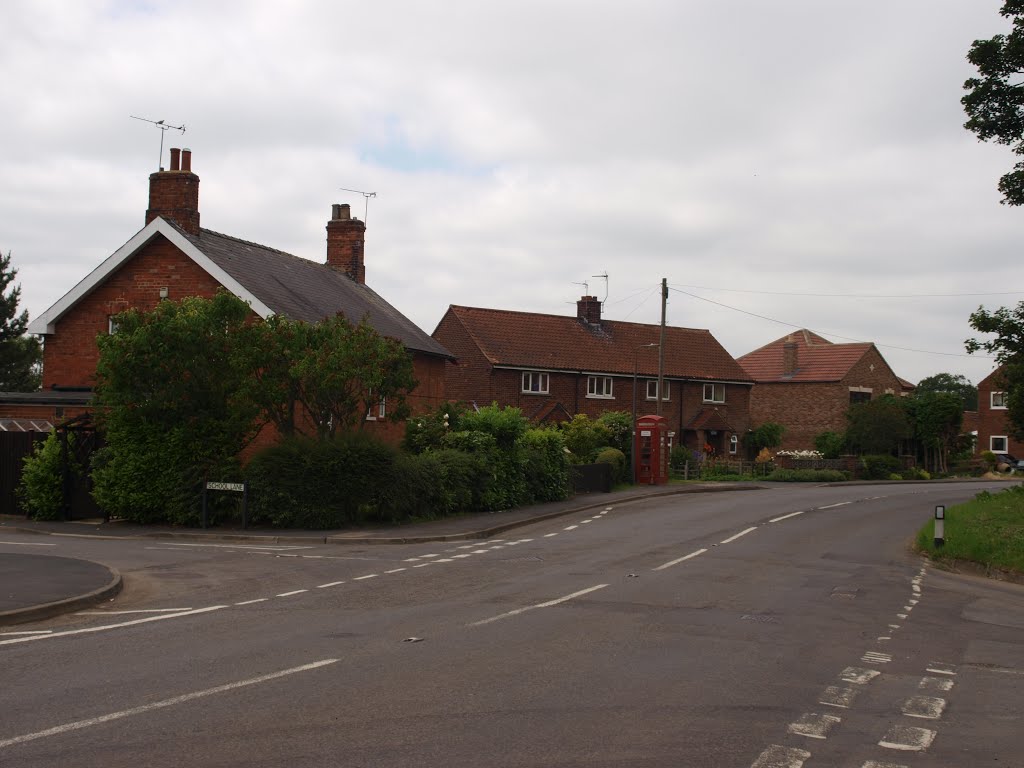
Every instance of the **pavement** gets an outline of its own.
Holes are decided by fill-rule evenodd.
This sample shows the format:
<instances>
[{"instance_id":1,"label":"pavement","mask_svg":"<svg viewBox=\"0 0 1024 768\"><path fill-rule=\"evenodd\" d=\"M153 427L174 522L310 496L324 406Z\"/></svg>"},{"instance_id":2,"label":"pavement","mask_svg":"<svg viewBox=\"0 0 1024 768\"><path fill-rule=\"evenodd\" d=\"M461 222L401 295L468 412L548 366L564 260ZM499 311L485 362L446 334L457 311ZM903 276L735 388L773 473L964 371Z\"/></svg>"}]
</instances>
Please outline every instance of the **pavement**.
<instances>
[{"instance_id":1,"label":"pavement","mask_svg":"<svg viewBox=\"0 0 1024 768\"><path fill-rule=\"evenodd\" d=\"M518 527L595 508L669 495L762 489L758 484L717 482L667 486L637 486L608 493L581 494L567 500L496 512L460 516L398 525L326 531L282 530L225 525L203 530L169 526L147 526L117 521L92 520L68 522L28 520L20 516L0 515L0 535L10 532L50 535L134 539L177 539L223 541L245 541L264 544L303 543L348 545L421 543L485 539ZM0 553L0 627L44 619L81 609L110 599L122 589L122 577L115 569L85 560L44 555Z\"/></svg>"}]
</instances>

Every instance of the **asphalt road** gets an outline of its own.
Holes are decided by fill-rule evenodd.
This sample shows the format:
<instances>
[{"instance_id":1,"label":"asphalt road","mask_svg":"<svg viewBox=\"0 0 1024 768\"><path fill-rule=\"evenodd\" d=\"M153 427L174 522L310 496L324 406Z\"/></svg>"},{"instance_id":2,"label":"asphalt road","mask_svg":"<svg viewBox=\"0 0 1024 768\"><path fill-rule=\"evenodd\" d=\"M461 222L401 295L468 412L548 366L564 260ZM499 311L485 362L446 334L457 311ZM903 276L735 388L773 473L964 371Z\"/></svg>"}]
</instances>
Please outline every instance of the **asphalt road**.
<instances>
[{"instance_id":1,"label":"asphalt road","mask_svg":"<svg viewBox=\"0 0 1024 768\"><path fill-rule=\"evenodd\" d=\"M103 608L3 631L0 638L0 766L631 766L844 767L1021 765L1024 752L1024 588L940 572L907 552L907 543L935 506L970 498L980 485L781 487L757 492L679 496L601 509L524 528L485 542L398 546L264 545L66 538L57 541L52 555L90 559L119 569L125 591ZM17 535L6 535L0 552L19 552Z\"/></svg>"}]
</instances>

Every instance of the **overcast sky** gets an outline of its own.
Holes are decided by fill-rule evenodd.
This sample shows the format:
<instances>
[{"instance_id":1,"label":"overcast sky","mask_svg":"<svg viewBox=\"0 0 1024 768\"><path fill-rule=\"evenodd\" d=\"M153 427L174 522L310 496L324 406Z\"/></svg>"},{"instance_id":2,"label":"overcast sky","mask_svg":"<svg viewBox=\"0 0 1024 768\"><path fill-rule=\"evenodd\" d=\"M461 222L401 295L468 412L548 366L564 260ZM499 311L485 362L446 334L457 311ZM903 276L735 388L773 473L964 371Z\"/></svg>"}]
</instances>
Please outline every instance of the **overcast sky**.
<instances>
[{"instance_id":1,"label":"overcast sky","mask_svg":"<svg viewBox=\"0 0 1024 768\"><path fill-rule=\"evenodd\" d=\"M980 143L963 128L962 82L974 72L964 57L972 40L1008 30L997 0L597 0L274 2L6 0L0 6L0 104L0 250L11 251L29 316L37 317L144 225L149 175L159 164L160 130L129 115L187 127L164 135L163 166L173 145L192 148L204 227L323 262L331 203L346 203L363 219L366 200L340 187L377 193L367 204L366 282L429 333L450 304L572 315L585 286L603 300L606 318L657 323L660 279L670 284L669 324L708 329L736 357L804 326L837 341L874 341L897 374L911 381L945 370L979 382L994 364L964 353L968 315L978 307L1014 306L1024 298L1024 261L1019 257L1024 210L1000 205L996 182L1015 162L1008 148Z\"/></svg>"}]
</instances>

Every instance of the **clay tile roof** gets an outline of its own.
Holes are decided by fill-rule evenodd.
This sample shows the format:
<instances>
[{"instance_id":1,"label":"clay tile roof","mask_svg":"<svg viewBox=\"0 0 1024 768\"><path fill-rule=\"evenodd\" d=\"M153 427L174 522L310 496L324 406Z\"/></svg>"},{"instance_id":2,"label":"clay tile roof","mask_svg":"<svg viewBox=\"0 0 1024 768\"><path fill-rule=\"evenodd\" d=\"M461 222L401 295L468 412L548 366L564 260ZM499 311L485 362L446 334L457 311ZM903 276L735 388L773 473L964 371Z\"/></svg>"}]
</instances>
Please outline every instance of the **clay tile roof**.
<instances>
[{"instance_id":1,"label":"clay tile roof","mask_svg":"<svg viewBox=\"0 0 1024 768\"><path fill-rule=\"evenodd\" d=\"M600 324L587 324L575 317L451 305L449 310L460 322L492 365L522 368L581 371L632 376L636 359L638 373L647 377L658 374L658 353L656 348L643 349L642 345L659 343L660 326L601 319ZM664 375L669 378L682 378L703 380L751 382L750 376L707 330L667 326Z\"/></svg>"},{"instance_id":2,"label":"clay tile roof","mask_svg":"<svg viewBox=\"0 0 1024 768\"><path fill-rule=\"evenodd\" d=\"M274 312L292 319L314 323L341 312L353 323L357 323L366 315L378 334L399 340L408 349L451 358L444 346L427 334L366 285L355 281L333 268L265 246L235 238L202 228L199 235L191 235L178 228L197 248Z\"/></svg>"},{"instance_id":3,"label":"clay tile roof","mask_svg":"<svg viewBox=\"0 0 1024 768\"><path fill-rule=\"evenodd\" d=\"M870 343L853 343L835 344L808 330L802 329L770 343L739 358L738 362L757 383L781 382L824 382L841 380L860 359L874 346ZM784 346L788 342L796 343L797 365L795 372L788 374L783 370Z\"/></svg>"},{"instance_id":4,"label":"clay tile roof","mask_svg":"<svg viewBox=\"0 0 1024 768\"><path fill-rule=\"evenodd\" d=\"M734 431L722 415L718 409L712 408L708 409L703 409L687 424L686 429L693 430L711 430L731 432Z\"/></svg>"}]
</instances>

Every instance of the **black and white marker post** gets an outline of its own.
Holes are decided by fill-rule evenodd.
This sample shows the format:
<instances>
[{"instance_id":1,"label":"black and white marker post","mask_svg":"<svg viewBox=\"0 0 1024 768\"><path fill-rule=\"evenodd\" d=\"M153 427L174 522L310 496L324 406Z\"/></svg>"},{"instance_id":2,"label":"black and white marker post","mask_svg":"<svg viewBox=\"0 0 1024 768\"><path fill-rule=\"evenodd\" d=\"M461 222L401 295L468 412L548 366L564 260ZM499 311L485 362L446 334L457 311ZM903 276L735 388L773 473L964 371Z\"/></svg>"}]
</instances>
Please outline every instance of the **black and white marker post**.
<instances>
[{"instance_id":1,"label":"black and white marker post","mask_svg":"<svg viewBox=\"0 0 1024 768\"><path fill-rule=\"evenodd\" d=\"M945 508L942 504L935 507L934 522L934 546L937 548L944 546L945 541L944 534L944 522Z\"/></svg>"}]
</instances>

